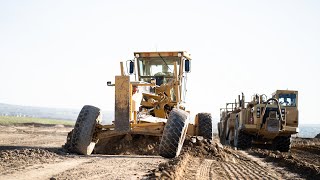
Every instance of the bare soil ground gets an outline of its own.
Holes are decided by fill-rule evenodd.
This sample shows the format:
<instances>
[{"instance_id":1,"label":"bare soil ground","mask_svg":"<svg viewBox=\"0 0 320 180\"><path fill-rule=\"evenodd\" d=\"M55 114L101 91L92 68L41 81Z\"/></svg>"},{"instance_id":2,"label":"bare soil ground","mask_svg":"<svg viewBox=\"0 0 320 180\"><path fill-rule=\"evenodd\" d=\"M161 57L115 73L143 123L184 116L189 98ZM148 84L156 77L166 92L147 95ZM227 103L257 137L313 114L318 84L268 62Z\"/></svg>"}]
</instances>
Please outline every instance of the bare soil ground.
<instances>
[{"instance_id":1,"label":"bare soil ground","mask_svg":"<svg viewBox=\"0 0 320 180\"><path fill-rule=\"evenodd\" d=\"M73 128L59 125L55 126L46 126L34 124L28 124L23 126L0 126L0 179L87 179L141 179L151 170L156 168L158 164L167 161L159 156L146 155L103 155L97 154L90 156L82 156L70 154L66 152L60 147L65 143L68 132Z\"/></svg>"},{"instance_id":2,"label":"bare soil ground","mask_svg":"<svg viewBox=\"0 0 320 180\"><path fill-rule=\"evenodd\" d=\"M219 142L218 137L212 142L205 140L196 140L188 139L185 143L185 147L181 156L159 165L159 167L149 174L149 178L162 179L320 179L320 167L319 163L320 159L320 139L308 139L294 138L292 144L293 144L291 152L285 153L269 150L268 147L254 147L246 151L238 150L228 146L222 146Z\"/></svg>"},{"instance_id":3,"label":"bare soil ground","mask_svg":"<svg viewBox=\"0 0 320 180\"><path fill-rule=\"evenodd\" d=\"M67 133L73 128L60 125L47 125L28 124L17 126L0 126L0 179L320 179L320 139L309 139L293 138L292 149L290 153L282 153L270 150L266 147L255 147L245 151L240 150L236 150L228 146L222 146L217 138L213 141L204 140L200 137L196 138L192 137L187 137L181 156L168 160L159 156L157 151L159 143L159 138L154 138L146 136L125 136L107 141L101 141L95 151L95 153L106 153L110 155L96 154L89 156L84 156L69 154L60 147L66 142Z\"/></svg>"}]
</instances>

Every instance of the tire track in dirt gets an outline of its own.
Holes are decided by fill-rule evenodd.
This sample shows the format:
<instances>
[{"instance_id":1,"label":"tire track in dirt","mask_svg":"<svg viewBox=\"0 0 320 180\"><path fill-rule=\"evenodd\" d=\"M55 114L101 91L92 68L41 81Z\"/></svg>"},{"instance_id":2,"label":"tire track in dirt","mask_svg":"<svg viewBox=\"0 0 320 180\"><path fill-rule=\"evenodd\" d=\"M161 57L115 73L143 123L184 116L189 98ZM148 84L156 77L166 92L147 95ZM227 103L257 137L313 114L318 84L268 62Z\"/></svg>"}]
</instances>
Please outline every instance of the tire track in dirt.
<instances>
[{"instance_id":1,"label":"tire track in dirt","mask_svg":"<svg viewBox=\"0 0 320 180\"><path fill-rule=\"evenodd\" d=\"M196 179L201 180L210 178L211 177L210 175L212 174L210 174L212 162L214 160L204 159L200 165L198 170L197 171Z\"/></svg>"},{"instance_id":2,"label":"tire track in dirt","mask_svg":"<svg viewBox=\"0 0 320 180\"><path fill-rule=\"evenodd\" d=\"M196 157L191 157L186 166L187 166L185 174L182 179L195 179L199 180L212 179L224 180L225 179L278 179L282 176L275 171L266 166L260 164L254 160L245 158L244 154L240 153L235 157L239 157L239 159L233 158L225 160L211 159L204 159Z\"/></svg>"},{"instance_id":3,"label":"tire track in dirt","mask_svg":"<svg viewBox=\"0 0 320 180\"><path fill-rule=\"evenodd\" d=\"M57 174L73 168L89 161L88 159L82 159L76 158L78 159L68 159L64 161L52 164L37 164L29 167L25 169L14 173L1 176L1 179L12 180L26 180L31 179L29 180L38 179L48 179Z\"/></svg>"},{"instance_id":4,"label":"tire track in dirt","mask_svg":"<svg viewBox=\"0 0 320 180\"><path fill-rule=\"evenodd\" d=\"M225 161L227 162L210 159L205 159L200 162L202 162L197 168L195 177L199 180L210 179L279 179L279 176L277 176L277 173L267 168L262 167L257 163L250 161ZM195 172L194 170L189 168L186 173L191 177L191 174ZM188 166L192 164L189 163L194 163L195 160L189 162Z\"/></svg>"},{"instance_id":5,"label":"tire track in dirt","mask_svg":"<svg viewBox=\"0 0 320 180\"><path fill-rule=\"evenodd\" d=\"M251 155L246 151L236 150L228 146L224 146L217 142L202 139L197 137L196 141L185 142L185 147L180 157L172 159L168 163L161 165L151 173L148 177L151 179L164 179L168 178L175 179L199 179L197 180L212 179L222 180L229 179L301 179L299 175L278 167L271 163L264 162L262 158L258 158ZM183 172L182 174L177 172Z\"/></svg>"},{"instance_id":6,"label":"tire track in dirt","mask_svg":"<svg viewBox=\"0 0 320 180\"><path fill-rule=\"evenodd\" d=\"M83 179L87 180L94 179L141 179L149 171L153 169L160 163L166 161L165 159L159 156L153 156L131 155L94 155L90 156L86 156L82 158L90 159L90 161L85 162L77 166L73 166L73 167L67 170L57 173L52 177L56 179Z\"/></svg>"}]
</instances>

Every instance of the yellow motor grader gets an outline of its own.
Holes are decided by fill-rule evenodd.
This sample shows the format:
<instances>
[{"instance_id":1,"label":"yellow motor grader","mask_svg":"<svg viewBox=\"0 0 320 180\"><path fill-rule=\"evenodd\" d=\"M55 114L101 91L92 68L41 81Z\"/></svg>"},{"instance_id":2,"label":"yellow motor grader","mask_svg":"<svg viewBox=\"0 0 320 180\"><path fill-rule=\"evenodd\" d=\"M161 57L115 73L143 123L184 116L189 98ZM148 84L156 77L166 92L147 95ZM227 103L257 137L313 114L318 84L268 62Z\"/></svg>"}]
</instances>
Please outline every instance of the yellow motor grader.
<instances>
[{"instance_id":1,"label":"yellow motor grader","mask_svg":"<svg viewBox=\"0 0 320 180\"><path fill-rule=\"evenodd\" d=\"M197 113L194 123L189 123L189 111L186 111L185 103L186 93L186 85L187 75L190 71L191 59L190 55L184 51L179 51L175 52L135 52L133 59L126 62L126 70L123 62L120 62L121 75L115 77L115 83L107 82L108 86L113 86L115 89L115 116L112 125L101 125L100 109L96 107L88 105L84 106L80 112L73 130L69 133L65 147L70 151L80 154L89 155L93 152L96 143L100 140L114 138L120 136L132 135L136 134L152 136L159 136L161 139L159 146L159 154L166 158L172 158L179 155L186 135L199 136L209 139L213 139L212 126L212 118L210 113Z\"/></svg>"},{"instance_id":2,"label":"yellow motor grader","mask_svg":"<svg viewBox=\"0 0 320 180\"><path fill-rule=\"evenodd\" d=\"M298 133L298 91L288 90L277 90L269 100L266 95L260 95L256 94L252 96L252 100L246 103L244 95L238 97L238 102L231 103L227 103L225 108L220 108L220 121L218 124L218 130L221 143L225 144L229 144L242 149L250 148L253 142L257 143L272 144L273 149L285 152L290 151L291 141L291 135Z\"/></svg>"}]
</instances>

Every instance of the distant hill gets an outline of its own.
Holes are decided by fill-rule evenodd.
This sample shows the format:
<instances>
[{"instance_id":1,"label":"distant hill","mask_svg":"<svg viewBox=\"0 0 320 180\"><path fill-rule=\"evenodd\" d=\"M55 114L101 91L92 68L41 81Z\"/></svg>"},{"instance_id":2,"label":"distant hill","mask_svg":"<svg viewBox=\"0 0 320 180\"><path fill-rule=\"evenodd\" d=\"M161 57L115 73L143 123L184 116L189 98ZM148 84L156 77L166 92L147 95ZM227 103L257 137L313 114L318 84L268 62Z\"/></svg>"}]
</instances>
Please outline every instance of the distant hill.
<instances>
[{"instance_id":1,"label":"distant hill","mask_svg":"<svg viewBox=\"0 0 320 180\"><path fill-rule=\"evenodd\" d=\"M31 106L25 106L15 105L0 103L0 116L6 116L27 117L44 118L51 119L55 119L75 121L81 109L58 108L35 107ZM299 137L315 137L320 131L320 124L313 125L301 124L299 126L300 132L296 135ZM103 124L111 124L111 123L114 119L114 112L112 111L103 111L102 114ZM217 124L219 120L218 118L213 118L213 130L216 134L217 132ZM192 116L190 120L192 123L194 120L194 116Z\"/></svg>"},{"instance_id":2,"label":"distant hill","mask_svg":"<svg viewBox=\"0 0 320 180\"><path fill-rule=\"evenodd\" d=\"M81 109L56 108L39 107L27 106L15 105L0 103L0 116L8 116L27 117L46 118L51 119L55 119L68 120L75 121ZM112 111L103 111L102 114L103 119L103 123L111 123L112 120L113 122L114 116Z\"/></svg>"}]
</instances>

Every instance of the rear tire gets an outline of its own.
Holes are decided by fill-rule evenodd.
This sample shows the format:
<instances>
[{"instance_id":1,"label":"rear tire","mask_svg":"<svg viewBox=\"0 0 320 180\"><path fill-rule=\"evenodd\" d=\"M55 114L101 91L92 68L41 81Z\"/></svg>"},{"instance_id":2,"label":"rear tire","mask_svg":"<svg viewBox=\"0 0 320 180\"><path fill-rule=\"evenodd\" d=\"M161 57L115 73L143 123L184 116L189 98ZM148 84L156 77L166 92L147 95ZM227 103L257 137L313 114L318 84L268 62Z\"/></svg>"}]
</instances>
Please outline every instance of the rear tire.
<instances>
[{"instance_id":1,"label":"rear tire","mask_svg":"<svg viewBox=\"0 0 320 180\"><path fill-rule=\"evenodd\" d=\"M247 134L239 129L239 121L237 118L235 122L234 133L234 142L233 142L235 147L242 149L247 149L251 147L252 145L252 136Z\"/></svg>"},{"instance_id":2,"label":"rear tire","mask_svg":"<svg viewBox=\"0 0 320 180\"><path fill-rule=\"evenodd\" d=\"M173 158L179 156L180 153L183 145L186 134L188 127L188 115L185 111L177 109L173 109L170 113L166 124L163 133L160 143L159 148L159 153L162 157L169 158Z\"/></svg>"},{"instance_id":3,"label":"rear tire","mask_svg":"<svg viewBox=\"0 0 320 180\"><path fill-rule=\"evenodd\" d=\"M290 150L291 146L291 135L287 136L278 136L274 139L272 145L273 143L273 149L275 150L279 150L281 152L288 152Z\"/></svg>"},{"instance_id":4,"label":"rear tire","mask_svg":"<svg viewBox=\"0 0 320 180\"><path fill-rule=\"evenodd\" d=\"M234 145L235 135L233 130L230 130L228 137L228 143L230 146Z\"/></svg>"},{"instance_id":5,"label":"rear tire","mask_svg":"<svg viewBox=\"0 0 320 180\"><path fill-rule=\"evenodd\" d=\"M222 145L226 145L227 141L226 143L226 132L224 130L223 123L225 122L221 121L218 123L218 128L219 134L220 142Z\"/></svg>"},{"instance_id":6,"label":"rear tire","mask_svg":"<svg viewBox=\"0 0 320 180\"><path fill-rule=\"evenodd\" d=\"M87 105L85 106L84 106L80 112L73 130L71 139L71 143L69 146L69 150L72 152L83 155L90 155L92 152L98 140L97 139L93 139L93 135L95 130L96 123L100 123L100 109L96 107Z\"/></svg>"},{"instance_id":7,"label":"rear tire","mask_svg":"<svg viewBox=\"0 0 320 180\"><path fill-rule=\"evenodd\" d=\"M218 122L217 126L218 132L218 136L220 140L221 143L222 136L221 123L222 122Z\"/></svg>"},{"instance_id":8,"label":"rear tire","mask_svg":"<svg viewBox=\"0 0 320 180\"><path fill-rule=\"evenodd\" d=\"M204 137L206 139L213 140L212 122L212 117L210 113L198 113L199 129L199 135Z\"/></svg>"}]
</instances>

